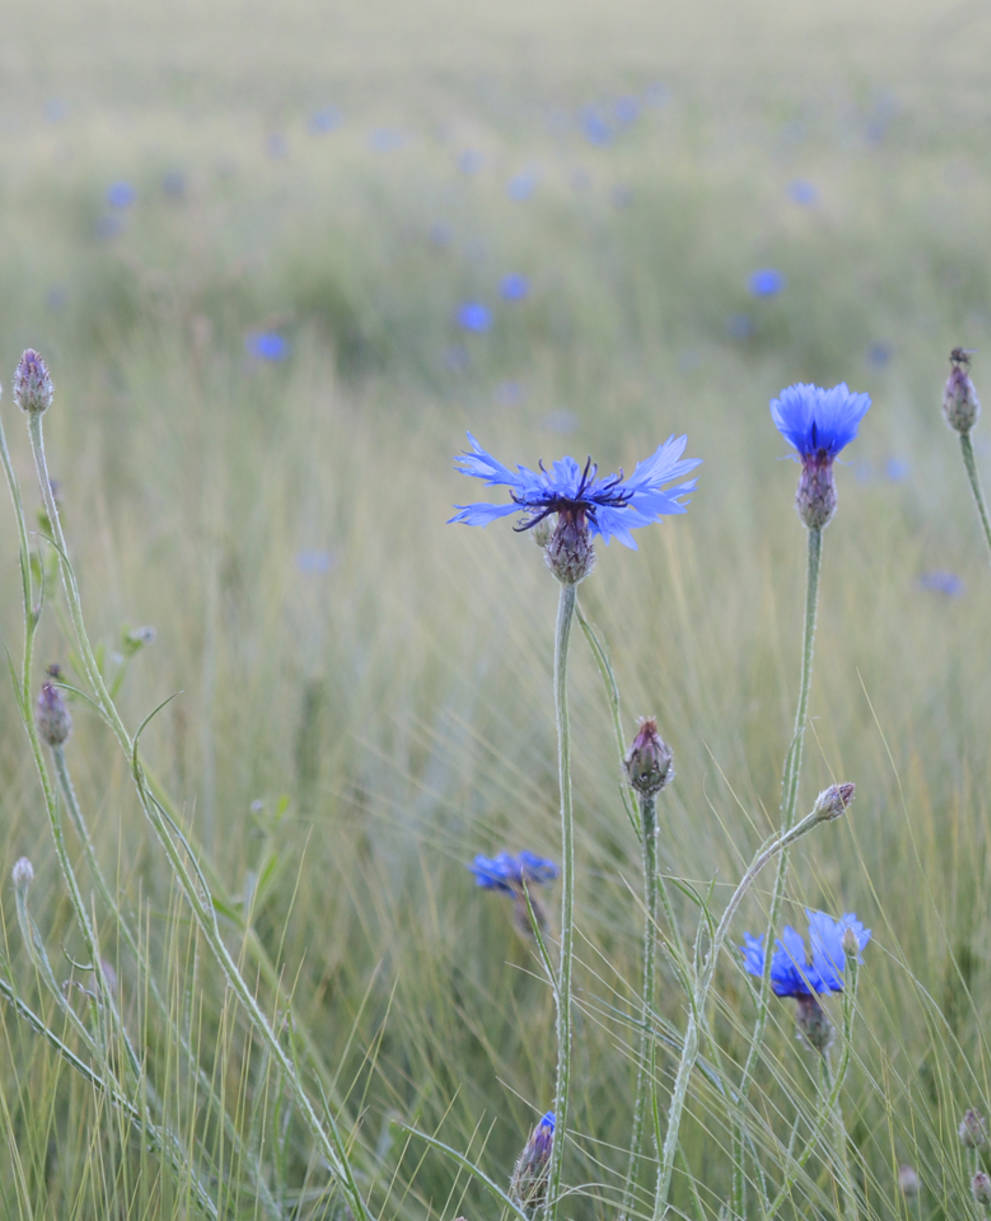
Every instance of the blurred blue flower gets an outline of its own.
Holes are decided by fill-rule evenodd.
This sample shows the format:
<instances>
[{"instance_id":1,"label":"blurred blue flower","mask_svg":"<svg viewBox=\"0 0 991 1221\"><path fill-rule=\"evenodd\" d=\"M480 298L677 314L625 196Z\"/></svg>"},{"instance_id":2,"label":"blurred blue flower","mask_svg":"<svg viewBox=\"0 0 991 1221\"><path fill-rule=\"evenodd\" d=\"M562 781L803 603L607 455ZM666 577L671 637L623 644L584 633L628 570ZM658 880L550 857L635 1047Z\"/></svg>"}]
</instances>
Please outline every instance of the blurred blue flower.
<instances>
[{"instance_id":1,"label":"blurred blue flower","mask_svg":"<svg viewBox=\"0 0 991 1221\"><path fill-rule=\"evenodd\" d=\"M300 549L296 555L296 567L301 574L323 575L329 573L336 564L336 557L332 552L322 549L307 549Z\"/></svg>"},{"instance_id":2,"label":"blurred blue flower","mask_svg":"<svg viewBox=\"0 0 991 1221\"><path fill-rule=\"evenodd\" d=\"M327 105L317 110L310 116L309 125L310 130L317 134L324 134L334 130L341 124L341 111L335 105Z\"/></svg>"},{"instance_id":3,"label":"blurred blue flower","mask_svg":"<svg viewBox=\"0 0 991 1221\"><path fill-rule=\"evenodd\" d=\"M389 152L399 150L406 142L407 136L400 130L393 128L377 128L369 135L369 145L373 150L381 152Z\"/></svg>"},{"instance_id":4,"label":"blurred blue flower","mask_svg":"<svg viewBox=\"0 0 991 1221\"><path fill-rule=\"evenodd\" d=\"M756 271L749 276L748 285L751 295L758 297L768 297L776 295L784 288L785 278L781 272L772 268L764 268Z\"/></svg>"},{"instance_id":5,"label":"blurred blue flower","mask_svg":"<svg viewBox=\"0 0 991 1221\"><path fill-rule=\"evenodd\" d=\"M186 190L186 176L180 169L169 169L163 175L161 181L163 193L171 198L178 199L184 197Z\"/></svg>"},{"instance_id":6,"label":"blurred blue flower","mask_svg":"<svg viewBox=\"0 0 991 1221\"><path fill-rule=\"evenodd\" d=\"M491 329L492 321L491 309L482 303L474 301L461 303L456 312L456 319L459 326L464 330L475 333L485 333Z\"/></svg>"},{"instance_id":7,"label":"blurred blue flower","mask_svg":"<svg viewBox=\"0 0 991 1221\"><path fill-rule=\"evenodd\" d=\"M467 176L471 176L478 172L482 165L483 159L481 154L476 150L469 148L465 148L459 155L457 160L458 170Z\"/></svg>"},{"instance_id":8,"label":"blurred blue flower","mask_svg":"<svg viewBox=\"0 0 991 1221\"><path fill-rule=\"evenodd\" d=\"M730 316L727 321L726 328L727 333L730 338L741 340L749 339L753 335L754 325L752 318L748 315L743 313L737 313Z\"/></svg>"},{"instance_id":9,"label":"blurred blue flower","mask_svg":"<svg viewBox=\"0 0 991 1221\"><path fill-rule=\"evenodd\" d=\"M496 403L503 406L513 406L523 401L525 397L525 390L520 382L513 380L506 380L498 384L493 393L493 398Z\"/></svg>"},{"instance_id":10,"label":"blurred blue flower","mask_svg":"<svg viewBox=\"0 0 991 1221\"><path fill-rule=\"evenodd\" d=\"M528 295L530 287L528 277L518 273L511 273L503 277L500 283L500 294L505 300L512 301L524 300Z\"/></svg>"},{"instance_id":11,"label":"blurred blue flower","mask_svg":"<svg viewBox=\"0 0 991 1221\"><path fill-rule=\"evenodd\" d=\"M868 364L875 368L884 368L890 361L894 352L891 345L883 342L875 342L870 345L867 352L867 360Z\"/></svg>"},{"instance_id":12,"label":"blurred blue flower","mask_svg":"<svg viewBox=\"0 0 991 1221\"><path fill-rule=\"evenodd\" d=\"M614 105L614 113L617 120L624 125L632 124L639 117L640 105L637 99L630 95L618 98Z\"/></svg>"},{"instance_id":13,"label":"blurred blue flower","mask_svg":"<svg viewBox=\"0 0 991 1221\"><path fill-rule=\"evenodd\" d=\"M594 107L586 107L581 114L580 122L585 139L591 144L601 146L609 143L613 136L613 130L611 126L598 109Z\"/></svg>"},{"instance_id":14,"label":"blurred blue flower","mask_svg":"<svg viewBox=\"0 0 991 1221\"><path fill-rule=\"evenodd\" d=\"M287 340L277 332L267 331L263 332L253 332L246 337L245 346L248 354L258 359L270 362L281 362L288 357L290 348Z\"/></svg>"},{"instance_id":15,"label":"blurred blue flower","mask_svg":"<svg viewBox=\"0 0 991 1221\"><path fill-rule=\"evenodd\" d=\"M574 519L587 522L589 532L607 543L614 537L630 549L638 549L630 530L653 523L665 515L686 513L685 496L696 488L694 479L663 490L661 485L680 478L699 465L701 460L681 459L687 437L670 437L651 457L638 464L629 479L620 474L599 478L590 457L582 467L570 456L556 461L548 471L540 462L538 472L519 465L514 472L485 452L469 432L472 451L456 458L456 466L463 474L481 479L488 485L503 485L510 489L510 504L497 505L486 502L454 506L460 511L448 521L483 526L496 519L516 513L524 514L524 521L516 530L528 530L551 514L572 515Z\"/></svg>"},{"instance_id":16,"label":"blurred blue flower","mask_svg":"<svg viewBox=\"0 0 991 1221\"><path fill-rule=\"evenodd\" d=\"M959 596L964 592L964 584L960 577L948 570L933 570L922 573L917 580L920 588L950 597Z\"/></svg>"},{"instance_id":17,"label":"blurred blue flower","mask_svg":"<svg viewBox=\"0 0 991 1221\"><path fill-rule=\"evenodd\" d=\"M813 206L818 200L818 191L814 184L805 179L796 179L789 182L788 193L793 202L803 206Z\"/></svg>"},{"instance_id":18,"label":"blurred blue flower","mask_svg":"<svg viewBox=\"0 0 991 1221\"><path fill-rule=\"evenodd\" d=\"M807 909L810 954L802 937L792 926L786 926L780 939L776 941L770 971L772 989L777 996L803 997L817 993L842 992L846 957L842 945L844 934L848 928L854 932L861 953L870 939L871 931L865 928L853 913L846 913L837 921L824 912ZM744 968L752 975L763 976L765 964L764 938L745 933L745 944L741 948Z\"/></svg>"},{"instance_id":19,"label":"blurred blue flower","mask_svg":"<svg viewBox=\"0 0 991 1221\"><path fill-rule=\"evenodd\" d=\"M511 178L507 185L507 192L510 198L520 202L528 200L534 193L537 183L537 177L533 171L528 170L520 173Z\"/></svg>"},{"instance_id":20,"label":"blurred blue flower","mask_svg":"<svg viewBox=\"0 0 991 1221\"><path fill-rule=\"evenodd\" d=\"M129 207L134 203L137 197L137 192L133 185L126 181L121 180L112 184L106 191L106 201L109 206L122 209Z\"/></svg>"},{"instance_id":21,"label":"blurred blue flower","mask_svg":"<svg viewBox=\"0 0 991 1221\"><path fill-rule=\"evenodd\" d=\"M889 457L884 464L884 472L885 476L889 481L896 482L901 482L907 479L910 473L910 467L907 461L896 457Z\"/></svg>"},{"instance_id":22,"label":"blurred blue flower","mask_svg":"<svg viewBox=\"0 0 991 1221\"><path fill-rule=\"evenodd\" d=\"M483 888L515 894L522 889L524 882L542 884L556 878L559 872L558 867L551 861L524 850L516 856L503 852L491 859L479 853L468 867L475 876L477 885Z\"/></svg>"},{"instance_id":23,"label":"blurred blue flower","mask_svg":"<svg viewBox=\"0 0 991 1221\"><path fill-rule=\"evenodd\" d=\"M832 460L857 434L859 423L871 405L869 394L851 392L845 382L826 390L816 385L799 383L785 388L770 404L772 419L779 432L797 451L803 460L813 460L821 465Z\"/></svg>"}]
</instances>

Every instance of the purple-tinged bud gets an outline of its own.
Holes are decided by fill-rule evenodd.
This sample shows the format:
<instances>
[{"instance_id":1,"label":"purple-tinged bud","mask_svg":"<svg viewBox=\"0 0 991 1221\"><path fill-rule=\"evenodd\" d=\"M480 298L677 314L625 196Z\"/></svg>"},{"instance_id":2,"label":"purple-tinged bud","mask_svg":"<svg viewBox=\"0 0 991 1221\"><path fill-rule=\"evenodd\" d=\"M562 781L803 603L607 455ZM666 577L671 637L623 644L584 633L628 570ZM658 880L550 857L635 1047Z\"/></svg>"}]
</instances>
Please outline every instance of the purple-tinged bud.
<instances>
[{"instance_id":1,"label":"purple-tinged bud","mask_svg":"<svg viewBox=\"0 0 991 1221\"><path fill-rule=\"evenodd\" d=\"M15 371L13 381L13 396L15 404L25 412L39 414L47 410L53 401L54 387L45 362L38 352L33 349L28 349L23 352Z\"/></svg>"},{"instance_id":2,"label":"purple-tinged bud","mask_svg":"<svg viewBox=\"0 0 991 1221\"><path fill-rule=\"evenodd\" d=\"M796 507L803 524L810 529L822 529L832 518L838 504L833 469L833 455L821 450L802 457L802 470L796 494Z\"/></svg>"},{"instance_id":3,"label":"purple-tinged bud","mask_svg":"<svg viewBox=\"0 0 991 1221\"><path fill-rule=\"evenodd\" d=\"M42 740L52 747L61 746L67 739L72 727L71 717L63 696L61 690L50 681L46 681L42 686L36 707L36 724ZM58 667L51 667L52 677L58 677Z\"/></svg>"},{"instance_id":4,"label":"purple-tinged bud","mask_svg":"<svg viewBox=\"0 0 991 1221\"><path fill-rule=\"evenodd\" d=\"M991 1202L991 1176L982 1170L978 1170L973 1176L971 1183L972 1195L976 1202L986 1208Z\"/></svg>"},{"instance_id":5,"label":"purple-tinged bud","mask_svg":"<svg viewBox=\"0 0 991 1221\"><path fill-rule=\"evenodd\" d=\"M545 548L545 561L556 578L564 585L576 585L592 571L596 562L596 556L591 541L586 512L583 507L569 507L558 511L554 531Z\"/></svg>"},{"instance_id":6,"label":"purple-tinged bud","mask_svg":"<svg viewBox=\"0 0 991 1221\"><path fill-rule=\"evenodd\" d=\"M509 1195L532 1218L546 1201L546 1193L555 1127L555 1117L553 1112L547 1112L534 1129L514 1168L509 1185Z\"/></svg>"},{"instance_id":7,"label":"purple-tinged bud","mask_svg":"<svg viewBox=\"0 0 991 1221\"><path fill-rule=\"evenodd\" d=\"M905 1199L914 1199L919 1193L921 1184L917 1171L910 1165L904 1164L899 1167L898 1174L898 1187Z\"/></svg>"},{"instance_id":8,"label":"purple-tinged bud","mask_svg":"<svg viewBox=\"0 0 991 1221\"><path fill-rule=\"evenodd\" d=\"M825 1053L832 1041L834 1033L833 1025L822 1006L814 995L798 995L796 999L797 1005L796 1022L799 1032L815 1050Z\"/></svg>"},{"instance_id":9,"label":"purple-tinged bud","mask_svg":"<svg viewBox=\"0 0 991 1221\"><path fill-rule=\"evenodd\" d=\"M21 857L15 863L12 870L12 878L15 888L19 891L27 891L34 879L34 871L31 861L26 857Z\"/></svg>"},{"instance_id":10,"label":"purple-tinged bud","mask_svg":"<svg viewBox=\"0 0 991 1221\"><path fill-rule=\"evenodd\" d=\"M656 720L651 717L642 720L637 734L624 760L627 777L631 786L644 796L655 796L674 778L673 757L671 750L659 735Z\"/></svg>"},{"instance_id":11,"label":"purple-tinged bud","mask_svg":"<svg viewBox=\"0 0 991 1221\"><path fill-rule=\"evenodd\" d=\"M980 412L980 404L973 384L969 375L970 353L962 348L956 348L950 353L951 371L944 388L942 403L942 409L944 417L951 428L961 434L967 434L975 424Z\"/></svg>"},{"instance_id":12,"label":"purple-tinged bud","mask_svg":"<svg viewBox=\"0 0 991 1221\"><path fill-rule=\"evenodd\" d=\"M986 1122L984 1116L972 1107L965 1112L958 1128L958 1135L963 1145L968 1148L979 1149L985 1148L988 1143L988 1134Z\"/></svg>"},{"instance_id":13,"label":"purple-tinged bud","mask_svg":"<svg viewBox=\"0 0 991 1221\"><path fill-rule=\"evenodd\" d=\"M831 821L843 815L855 796L855 784L851 782L845 782L838 785L832 785L820 793L816 800L814 812L817 816L818 821Z\"/></svg>"}]
</instances>

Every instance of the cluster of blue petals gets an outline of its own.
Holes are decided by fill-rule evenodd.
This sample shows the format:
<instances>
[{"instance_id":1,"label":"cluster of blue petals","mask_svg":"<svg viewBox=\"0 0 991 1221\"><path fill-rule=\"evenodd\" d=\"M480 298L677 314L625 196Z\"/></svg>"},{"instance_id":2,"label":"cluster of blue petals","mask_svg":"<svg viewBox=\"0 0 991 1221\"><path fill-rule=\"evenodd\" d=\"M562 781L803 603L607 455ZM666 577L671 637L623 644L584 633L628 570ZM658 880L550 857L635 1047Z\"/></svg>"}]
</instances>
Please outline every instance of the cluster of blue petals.
<instances>
[{"instance_id":1,"label":"cluster of blue petals","mask_svg":"<svg viewBox=\"0 0 991 1221\"><path fill-rule=\"evenodd\" d=\"M843 990L843 972L846 959L842 944L845 930L852 929L857 939L858 949L862 952L871 936L871 930L865 928L853 913L846 913L838 921L824 912L806 909L809 929L809 951L803 938L792 926L786 926L780 939L776 941L770 971L772 988L776 995L796 997ZM752 975L763 976L765 962L764 938L747 933L742 949L744 968Z\"/></svg>"},{"instance_id":2,"label":"cluster of blue petals","mask_svg":"<svg viewBox=\"0 0 991 1221\"><path fill-rule=\"evenodd\" d=\"M771 400L770 409L774 425L803 459L832 460L856 436L859 424L872 403L868 394L851 392L845 382L828 389L811 384L797 383L782 390L778 398Z\"/></svg>"},{"instance_id":3,"label":"cluster of blue petals","mask_svg":"<svg viewBox=\"0 0 991 1221\"><path fill-rule=\"evenodd\" d=\"M695 489L695 479L662 488L697 467L701 460L681 458L687 437L670 437L651 457L639 463L628 479L621 473L599 478L596 466L589 462L583 467L570 457L559 459L548 469L541 464L536 471L520 465L513 471L486 452L469 432L472 450L457 457L456 466L462 473L482 480L489 485L501 485L510 488L510 504L476 503L457 507L460 511L448 521L483 526L496 519L520 512L527 516L523 529L552 512L584 511L591 534L600 536L606 544L614 537L630 549L637 549L630 530L653 523L663 516L686 512L686 495Z\"/></svg>"},{"instance_id":4,"label":"cluster of blue petals","mask_svg":"<svg viewBox=\"0 0 991 1221\"><path fill-rule=\"evenodd\" d=\"M559 872L558 867L551 861L525 850L515 856L504 851L493 858L489 858L481 854L477 855L469 868L475 876L477 884L484 888L516 893L522 888L524 882L540 884L555 879Z\"/></svg>"}]
</instances>

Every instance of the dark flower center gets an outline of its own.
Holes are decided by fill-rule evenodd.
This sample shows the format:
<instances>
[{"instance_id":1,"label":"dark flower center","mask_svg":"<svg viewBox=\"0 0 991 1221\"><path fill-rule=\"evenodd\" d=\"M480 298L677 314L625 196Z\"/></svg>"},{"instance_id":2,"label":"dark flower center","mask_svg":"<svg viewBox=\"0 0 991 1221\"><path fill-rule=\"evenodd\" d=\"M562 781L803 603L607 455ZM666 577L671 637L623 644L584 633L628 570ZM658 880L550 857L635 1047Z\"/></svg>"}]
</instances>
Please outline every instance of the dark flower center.
<instances>
[{"instance_id":1,"label":"dark flower center","mask_svg":"<svg viewBox=\"0 0 991 1221\"><path fill-rule=\"evenodd\" d=\"M529 511L540 509L513 529L517 532L523 532L533 528L553 513L572 514L576 522L580 513L595 521L597 507L610 507L623 508L629 504L630 497L625 488L620 491L623 479L623 470L589 494L597 473L598 466L588 456L575 494L567 496L553 490L533 499L511 492L511 499L522 508ZM546 474L546 469L541 459L538 464L541 471Z\"/></svg>"}]
</instances>

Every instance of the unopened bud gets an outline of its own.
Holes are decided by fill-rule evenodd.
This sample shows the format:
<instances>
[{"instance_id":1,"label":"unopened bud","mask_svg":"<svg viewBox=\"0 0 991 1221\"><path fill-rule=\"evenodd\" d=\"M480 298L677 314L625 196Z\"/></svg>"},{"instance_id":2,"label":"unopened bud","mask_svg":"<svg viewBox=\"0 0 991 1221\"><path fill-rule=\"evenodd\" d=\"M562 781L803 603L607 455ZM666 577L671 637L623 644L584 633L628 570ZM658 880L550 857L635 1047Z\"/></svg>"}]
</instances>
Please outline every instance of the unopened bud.
<instances>
[{"instance_id":1,"label":"unopened bud","mask_svg":"<svg viewBox=\"0 0 991 1221\"><path fill-rule=\"evenodd\" d=\"M816 997L811 995L800 995L796 997L797 1003L796 1023L800 1033L815 1050L824 1053L832 1042L834 1031L831 1021Z\"/></svg>"},{"instance_id":2,"label":"unopened bud","mask_svg":"<svg viewBox=\"0 0 991 1221\"><path fill-rule=\"evenodd\" d=\"M555 1117L553 1112L547 1112L534 1129L513 1171L509 1186L509 1194L529 1217L533 1217L546 1201L546 1193L555 1127Z\"/></svg>"},{"instance_id":3,"label":"unopened bud","mask_svg":"<svg viewBox=\"0 0 991 1221\"><path fill-rule=\"evenodd\" d=\"M963 1145L968 1148L982 1149L988 1145L988 1134L986 1122L983 1115L973 1108L969 1108L964 1114L958 1128L958 1135Z\"/></svg>"},{"instance_id":4,"label":"unopened bud","mask_svg":"<svg viewBox=\"0 0 991 1221\"><path fill-rule=\"evenodd\" d=\"M642 720L637 734L623 762L630 785L644 796L655 796L674 778L673 757L671 750L659 735L656 721L652 717Z\"/></svg>"},{"instance_id":5,"label":"unopened bud","mask_svg":"<svg viewBox=\"0 0 991 1221\"><path fill-rule=\"evenodd\" d=\"M531 533L535 544L541 549L546 548L551 539L552 533L549 519L546 517L541 520L532 528Z\"/></svg>"},{"instance_id":6,"label":"unopened bud","mask_svg":"<svg viewBox=\"0 0 991 1221\"><path fill-rule=\"evenodd\" d=\"M53 401L54 387L45 362L38 352L33 349L28 349L23 352L15 371L13 381L13 396L15 404L26 412L40 414L47 410Z\"/></svg>"},{"instance_id":7,"label":"unopened bud","mask_svg":"<svg viewBox=\"0 0 991 1221\"><path fill-rule=\"evenodd\" d=\"M951 371L944 388L942 403L943 415L950 427L961 434L967 434L975 424L980 412L980 404L973 384L969 375L970 353L961 348L956 348L950 353Z\"/></svg>"},{"instance_id":8,"label":"unopened bud","mask_svg":"<svg viewBox=\"0 0 991 1221\"><path fill-rule=\"evenodd\" d=\"M915 1198L918 1194L920 1189L920 1181L917 1172L911 1165L904 1164L899 1167L898 1174L898 1186L903 1196L907 1199Z\"/></svg>"},{"instance_id":9,"label":"unopened bud","mask_svg":"<svg viewBox=\"0 0 991 1221\"><path fill-rule=\"evenodd\" d=\"M985 1207L991 1204L991 1177L981 1169L975 1173L971 1182L971 1188L974 1199L979 1204Z\"/></svg>"},{"instance_id":10,"label":"unopened bud","mask_svg":"<svg viewBox=\"0 0 991 1221\"><path fill-rule=\"evenodd\" d=\"M36 722L40 736L49 746L54 747L62 745L68 737L72 726L71 716L60 689L51 682L47 681L42 685L36 708Z\"/></svg>"},{"instance_id":11,"label":"unopened bud","mask_svg":"<svg viewBox=\"0 0 991 1221\"><path fill-rule=\"evenodd\" d=\"M26 857L21 857L15 863L12 870L12 878L15 888L20 891L26 891L34 879L34 871L31 861Z\"/></svg>"},{"instance_id":12,"label":"unopened bud","mask_svg":"<svg viewBox=\"0 0 991 1221\"><path fill-rule=\"evenodd\" d=\"M844 932L841 941L841 946L845 956L849 959L859 960L860 952L860 946L857 935L853 928L847 927Z\"/></svg>"},{"instance_id":13,"label":"unopened bud","mask_svg":"<svg viewBox=\"0 0 991 1221\"><path fill-rule=\"evenodd\" d=\"M564 585L576 585L592 571L596 562L596 555L592 544L585 510L581 508L568 508L558 512L556 524L552 535L545 548L545 562L557 579Z\"/></svg>"},{"instance_id":14,"label":"unopened bud","mask_svg":"<svg viewBox=\"0 0 991 1221\"><path fill-rule=\"evenodd\" d=\"M832 785L820 793L816 800L814 811L819 821L830 821L843 815L855 796L855 784L851 782L846 782L838 785Z\"/></svg>"}]
</instances>

